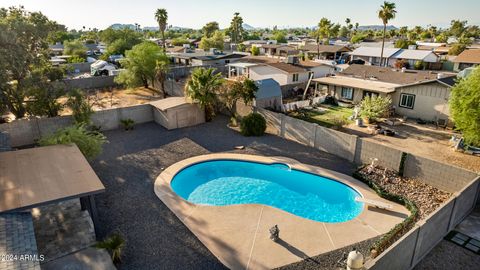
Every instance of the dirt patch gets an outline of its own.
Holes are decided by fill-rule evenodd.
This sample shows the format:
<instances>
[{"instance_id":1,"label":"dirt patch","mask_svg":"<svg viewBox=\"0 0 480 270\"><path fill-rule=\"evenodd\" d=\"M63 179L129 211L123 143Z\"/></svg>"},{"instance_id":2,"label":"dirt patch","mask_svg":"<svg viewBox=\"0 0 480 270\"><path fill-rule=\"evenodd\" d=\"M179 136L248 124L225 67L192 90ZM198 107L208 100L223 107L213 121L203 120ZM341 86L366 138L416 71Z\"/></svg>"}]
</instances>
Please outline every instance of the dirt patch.
<instances>
[{"instance_id":1,"label":"dirt patch","mask_svg":"<svg viewBox=\"0 0 480 270\"><path fill-rule=\"evenodd\" d=\"M344 132L357 135L373 142L379 143L409 153L439 161L444 163L458 166L476 172L480 172L480 157L454 151L453 146L450 142L451 137L458 134L451 130L438 129L431 125L420 125L412 122L408 122L401 125L395 126L391 126L384 124L379 125L395 131L396 135L392 137L376 134L372 134L370 130L365 127L359 127L354 124L352 124L343 129Z\"/></svg>"}]
</instances>

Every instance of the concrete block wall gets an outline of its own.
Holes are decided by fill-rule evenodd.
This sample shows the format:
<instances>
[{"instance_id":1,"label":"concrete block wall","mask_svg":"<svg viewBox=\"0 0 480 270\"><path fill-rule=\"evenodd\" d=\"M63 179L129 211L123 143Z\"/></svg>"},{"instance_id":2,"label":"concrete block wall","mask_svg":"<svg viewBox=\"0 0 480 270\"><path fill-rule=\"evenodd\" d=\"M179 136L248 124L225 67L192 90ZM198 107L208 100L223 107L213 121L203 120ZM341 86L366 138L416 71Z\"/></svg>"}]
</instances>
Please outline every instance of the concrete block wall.
<instances>
[{"instance_id":1,"label":"concrete block wall","mask_svg":"<svg viewBox=\"0 0 480 270\"><path fill-rule=\"evenodd\" d=\"M74 89L95 89L102 88L113 87L117 85L114 81L115 76L97 76L93 77L83 78L73 79L69 79L63 80L67 89L67 90Z\"/></svg>"},{"instance_id":2,"label":"concrete block wall","mask_svg":"<svg viewBox=\"0 0 480 270\"><path fill-rule=\"evenodd\" d=\"M0 132L5 132L9 134L11 147L17 147L34 144L41 137L52 133L61 128L63 128L73 124L73 120L71 116L58 116L60 117L48 118L40 118L22 119L16 120L10 123L0 124ZM95 112L91 117L93 124L100 127L102 131L110 130L119 128L121 125L120 120L129 118L135 121L135 123L144 123L153 121L153 112L151 104L143 104L141 105L111 109Z\"/></svg>"},{"instance_id":3,"label":"concrete block wall","mask_svg":"<svg viewBox=\"0 0 480 270\"><path fill-rule=\"evenodd\" d=\"M461 190L455 193L456 198L456 202L453 211L451 219L450 229L452 229L458 224L476 207L476 203L480 192L480 177L473 180L465 187Z\"/></svg>"},{"instance_id":4,"label":"concrete block wall","mask_svg":"<svg viewBox=\"0 0 480 270\"><path fill-rule=\"evenodd\" d=\"M421 180L431 185L446 191L455 192L460 190L473 179L478 175L473 172L457 167L451 165L445 164L422 157L420 157L408 154L404 166L404 176Z\"/></svg>"},{"instance_id":5,"label":"concrete block wall","mask_svg":"<svg viewBox=\"0 0 480 270\"><path fill-rule=\"evenodd\" d=\"M412 263L412 259L414 254L420 227L416 225L414 227L397 241L397 244L391 246L372 261L368 261L365 265L366 269L377 270L382 270L386 269L393 270L401 270L410 269Z\"/></svg>"},{"instance_id":6,"label":"concrete block wall","mask_svg":"<svg viewBox=\"0 0 480 270\"><path fill-rule=\"evenodd\" d=\"M377 164L383 167L391 169L397 171L399 171L400 166L403 152L399 150L363 139L358 138L356 145L355 156L355 163L360 165L363 164L370 164L373 158L378 159Z\"/></svg>"},{"instance_id":7,"label":"concrete block wall","mask_svg":"<svg viewBox=\"0 0 480 270\"><path fill-rule=\"evenodd\" d=\"M255 111L260 114L264 117L267 123L267 133L273 134L279 136L281 135L282 125L282 119L284 115L260 108L255 108Z\"/></svg>"},{"instance_id":8,"label":"concrete block wall","mask_svg":"<svg viewBox=\"0 0 480 270\"><path fill-rule=\"evenodd\" d=\"M316 125L315 134L314 147L322 151L330 153L336 155L354 163L357 140L357 136L348 134L331 129L327 128L317 125Z\"/></svg>"},{"instance_id":9,"label":"concrete block wall","mask_svg":"<svg viewBox=\"0 0 480 270\"><path fill-rule=\"evenodd\" d=\"M311 123L290 117L286 116L283 117L284 127L284 135L283 137L289 140L295 141L302 144L310 146L314 146L315 138L315 134L316 124Z\"/></svg>"}]
</instances>

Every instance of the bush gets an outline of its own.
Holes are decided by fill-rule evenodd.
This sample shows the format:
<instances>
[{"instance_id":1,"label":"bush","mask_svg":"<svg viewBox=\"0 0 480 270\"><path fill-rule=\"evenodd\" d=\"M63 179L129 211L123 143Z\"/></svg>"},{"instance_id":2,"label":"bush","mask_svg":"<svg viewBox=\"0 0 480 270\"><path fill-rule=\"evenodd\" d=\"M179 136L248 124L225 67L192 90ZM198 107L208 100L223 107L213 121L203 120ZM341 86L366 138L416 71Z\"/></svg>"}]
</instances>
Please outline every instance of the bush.
<instances>
[{"instance_id":1,"label":"bush","mask_svg":"<svg viewBox=\"0 0 480 270\"><path fill-rule=\"evenodd\" d=\"M108 250L111 254L113 262L118 263L116 262L120 262L123 249L125 246L125 241L123 237L118 234L114 234L109 237L100 242L99 242L95 245L97 248L104 249Z\"/></svg>"},{"instance_id":2,"label":"bush","mask_svg":"<svg viewBox=\"0 0 480 270\"><path fill-rule=\"evenodd\" d=\"M130 119L121 119L120 122L123 126L126 131L133 130L134 128L135 121L129 118Z\"/></svg>"},{"instance_id":3,"label":"bush","mask_svg":"<svg viewBox=\"0 0 480 270\"><path fill-rule=\"evenodd\" d=\"M263 116L257 113L251 113L242 119L240 127L242 135L247 136L261 136L265 133L266 127L266 121Z\"/></svg>"},{"instance_id":4,"label":"bush","mask_svg":"<svg viewBox=\"0 0 480 270\"><path fill-rule=\"evenodd\" d=\"M78 147L84 156L88 159L92 159L100 154L102 150L102 146L106 141L105 136L99 132L87 130L83 124L81 125L77 125L58 130L54 134L41 138L38 142L40 146L45 146L63 144L70 144L75 143Z\"/></svg>"},{"instance_id":5,"label":"bush","mask_svg":"<svg viewBox=\"0 0 480 270\"><path fill-rule=\"evenodd\" d=\"M390 97L374 97L366 96L362 101L360 105L360 106L361 111L360 112L361 116L369 120L370 121L374 121L378 118L384 115L388 110L390 106L391 102L391 101Z\"/></svg>"},{"instance_id":6,"label":"bush","mask_svg":"<svg viewBox=\"0 0 480 270\"><path fill-rule=\"evenodd\" d=\"M416 61L414 64L414 69L417 70L423 70L425 66L425 63L422 61Z\"/></svg>"}]
</instances>

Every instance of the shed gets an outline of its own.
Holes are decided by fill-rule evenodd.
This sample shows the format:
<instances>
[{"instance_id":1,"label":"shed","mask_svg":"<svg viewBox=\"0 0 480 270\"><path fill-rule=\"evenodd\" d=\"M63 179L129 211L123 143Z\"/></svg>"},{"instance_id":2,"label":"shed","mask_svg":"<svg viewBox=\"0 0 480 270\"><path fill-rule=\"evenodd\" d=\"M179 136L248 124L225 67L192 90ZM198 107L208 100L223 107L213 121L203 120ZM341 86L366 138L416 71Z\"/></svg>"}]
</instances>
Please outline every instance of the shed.
<instances>
[{"instance_id":1,"label":"shed","mask_svg":"<svg viewBox=\"0 0 480 270\"><path fill-rule=\"evenodd\" d=\"M155 122L170 130L197 125L205 122L205 115L204 110L197 104L188 103L184 97L170 97L165 99L160 100L150 103L154 109L154 116Z\"/></svg>"},{"instance_id":2,"label":"shed","mask_svg":"<svg viewBox=\"0 0 480 270\"><path fill-rule=\"evenodd\" d=\"M254 106L261 108L275 108L282 105L282 93L281 88L278 82L273 79L262 79L264 80L259 80L255 82L258 87L258 91L256 92L255 97Z\"/></svg>"}]
</instances>

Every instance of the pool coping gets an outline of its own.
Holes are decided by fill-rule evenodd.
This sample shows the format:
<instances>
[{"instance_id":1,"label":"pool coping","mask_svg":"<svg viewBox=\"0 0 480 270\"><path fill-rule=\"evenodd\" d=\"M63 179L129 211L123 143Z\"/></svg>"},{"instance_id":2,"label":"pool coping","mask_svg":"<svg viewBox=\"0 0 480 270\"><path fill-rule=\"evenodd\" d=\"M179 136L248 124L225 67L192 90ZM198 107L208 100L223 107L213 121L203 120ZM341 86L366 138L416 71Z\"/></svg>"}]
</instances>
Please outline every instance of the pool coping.
<instances>
[{"instance_id":1,"label":"pool coping","mask_svg":"<svg viewBox=\"0 0 480 270\"><path fill-rule=\"evenodd\" d=\"M222 263L231 269L269 269L293 263L309 257L314 256L363 241L384 234L409 215L409 211L400 205L381 198L365 184L349 176L319 167L305 164L290 158L274 156L262 156L228 153L216 153L193 157L178 162L165 169L157 178L154 185L154 191L159 198ZM176 174L186 168L198 163L216 160L235 160L268 164L280 163L287 164L293 169L322 176L344 184L356 190L363 198L376 200L393 205L392 211L375 209L365 205L361 213L354 219L339 223L329 223L319 222L296 216L283 210L265 205L253 204L218 206L196 205L185 200L173 191L170 184ZM281 243L276 243L268 239L268 227L279 224Z\"/></svg>"}]
</instances>

